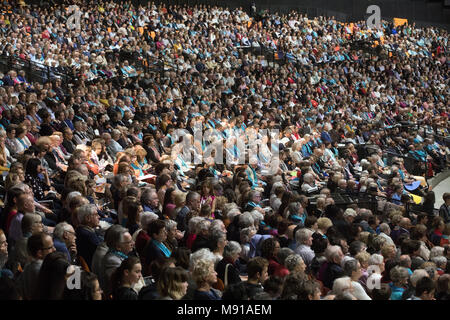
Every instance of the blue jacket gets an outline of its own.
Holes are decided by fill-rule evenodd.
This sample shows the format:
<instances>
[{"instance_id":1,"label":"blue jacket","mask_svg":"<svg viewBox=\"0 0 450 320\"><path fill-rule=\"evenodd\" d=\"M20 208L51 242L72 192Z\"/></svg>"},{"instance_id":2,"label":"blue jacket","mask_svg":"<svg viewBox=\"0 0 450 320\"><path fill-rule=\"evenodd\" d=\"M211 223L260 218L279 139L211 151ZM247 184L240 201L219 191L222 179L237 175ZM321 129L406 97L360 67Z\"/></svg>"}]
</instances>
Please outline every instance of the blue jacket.
<instances>
[{"instance_id":1,"label":"blue jacket","mask_svg":"<svg viewBox=\"0 0 450 320\"><path fill-rule=\"evenodd\" d=\"M89 230L86 226L79 226L76 230L76 243L79 257L80 255L86 262L88 266L91 266L93 256L95 252L97 247L103 240L102 238L93 231Z\"/></svg>"},{"instance_id":2,"label":"blue jacket","mask_svg":"<svg viewBox=\"0 0 450 320\"><path fill-rule=\"evenodd\" d=\"M55 248L57 252L61 252L65 254L69 262L71 262L71 256L69 251L65 243L57 238L54 238L53 240Z\"/></svg>"}]
</instances>

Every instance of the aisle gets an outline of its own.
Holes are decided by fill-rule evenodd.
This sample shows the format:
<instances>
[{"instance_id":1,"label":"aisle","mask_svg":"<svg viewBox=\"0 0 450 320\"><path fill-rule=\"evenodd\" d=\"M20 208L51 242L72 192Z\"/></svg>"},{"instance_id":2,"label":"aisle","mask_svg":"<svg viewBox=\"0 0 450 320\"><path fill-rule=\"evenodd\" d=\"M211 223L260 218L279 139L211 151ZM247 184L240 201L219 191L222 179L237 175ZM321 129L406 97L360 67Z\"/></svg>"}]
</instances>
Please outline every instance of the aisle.
<instances>
[{"instance_id":1,"label":"aisle","mask_svg":"<svg viewBox=\"0 0 450 320\"><path fill-rule=\"evenodd\" d=\"M435 193L436 202L435 203L435 208L439 209L442 204L443 204L443 200L442 197L445 192L450 192L450 177L448 177L448 178L439 183L437 186L432 189Z\"/></svg>"}]
</instances>

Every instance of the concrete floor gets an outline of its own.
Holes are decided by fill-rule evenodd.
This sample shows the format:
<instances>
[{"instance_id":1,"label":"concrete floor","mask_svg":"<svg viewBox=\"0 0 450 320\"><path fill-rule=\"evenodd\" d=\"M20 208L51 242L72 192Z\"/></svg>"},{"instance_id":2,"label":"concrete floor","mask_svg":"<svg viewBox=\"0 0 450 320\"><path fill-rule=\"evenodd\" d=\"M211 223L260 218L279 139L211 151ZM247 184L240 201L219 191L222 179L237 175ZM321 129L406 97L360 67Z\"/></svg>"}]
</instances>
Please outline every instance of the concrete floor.
<instances>
[{"instance_id":1,"label":"concrete floor","mask_svg":"<svg viewBox=\"0 0 450 320\"><path fill-rule=\"evenodd\" d=\"M442 195L446 192L450 192L450 177L449 177L444 180L440 182L437 186L432 189L435 193L436 202L435 203L435 208L439 209L440 207L443 203Z\"/></svg>"}]
</instances>

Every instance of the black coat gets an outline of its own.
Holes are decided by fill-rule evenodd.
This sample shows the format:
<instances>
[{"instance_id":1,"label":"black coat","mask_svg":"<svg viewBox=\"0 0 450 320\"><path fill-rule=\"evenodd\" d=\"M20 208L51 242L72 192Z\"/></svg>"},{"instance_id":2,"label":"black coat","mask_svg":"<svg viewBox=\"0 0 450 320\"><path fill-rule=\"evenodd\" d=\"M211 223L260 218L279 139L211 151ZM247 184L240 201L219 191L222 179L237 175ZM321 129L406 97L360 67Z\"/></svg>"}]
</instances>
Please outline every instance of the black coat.
<instances>
[{"instance_id":1,"label":"black coat","mask_svg":"<svg viewBox=\"0 0 450 320\"><path fill-rule=\"evenodd\" d=\"M226 258L224 258L218 263L216 267L217 277L221 279L225 285L225 274L226 266L229 265L227 272L228 274L228 286L232 284L238 283L242 281L239 275L239 271L235 266L234 264L230 262L231 261Z\"/></svg>"}]
</instances>

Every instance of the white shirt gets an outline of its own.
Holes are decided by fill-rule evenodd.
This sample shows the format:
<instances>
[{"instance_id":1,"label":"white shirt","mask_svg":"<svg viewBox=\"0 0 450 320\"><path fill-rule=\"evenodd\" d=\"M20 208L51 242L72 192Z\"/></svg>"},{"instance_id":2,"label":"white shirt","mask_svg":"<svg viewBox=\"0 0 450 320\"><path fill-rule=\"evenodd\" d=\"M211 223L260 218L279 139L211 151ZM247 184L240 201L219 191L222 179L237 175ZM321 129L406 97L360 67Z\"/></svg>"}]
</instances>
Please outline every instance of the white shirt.
<instances>
[{"instance_id":1,"label":"white shirt","mask_svg":"<svg viewBox=\"0 0 450 320\"><path fill-rule=\"evenodd\" d=\"M372 300L367 294L361 284L355 281L352 281L353 291L353 295L359 300Z\"/></svg>"}]
</instances>

